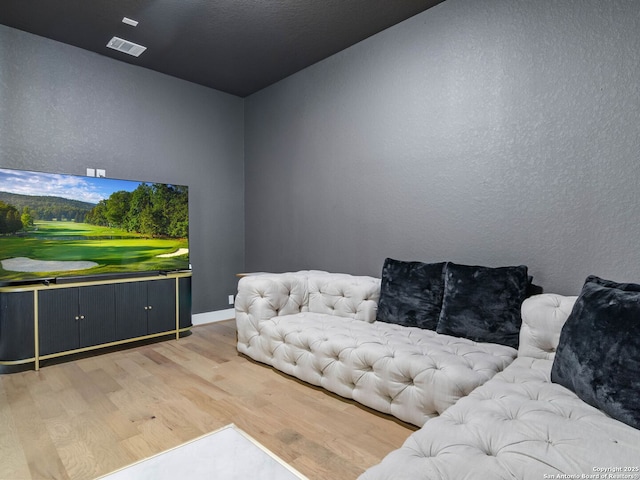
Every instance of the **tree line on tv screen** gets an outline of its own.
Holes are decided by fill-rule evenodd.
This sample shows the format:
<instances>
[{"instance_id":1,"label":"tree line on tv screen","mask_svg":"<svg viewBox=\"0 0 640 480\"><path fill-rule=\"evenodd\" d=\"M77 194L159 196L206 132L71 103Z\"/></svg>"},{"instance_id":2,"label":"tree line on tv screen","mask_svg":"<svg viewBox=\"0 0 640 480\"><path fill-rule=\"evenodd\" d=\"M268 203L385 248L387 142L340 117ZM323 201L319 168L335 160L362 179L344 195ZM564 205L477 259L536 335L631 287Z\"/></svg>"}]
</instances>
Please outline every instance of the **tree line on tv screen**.
<instances>
[{"instance_id":1,"label":"tree line on tv screen","mask_svg":"<svg viewBox=\"0 0 640 480\"><path fill-rule=\"evenodd\" d=\"M114 192L108 199L102 200L91 210L85 215L85 223L102 226L109 226L149 236L163 236L175 238L186 238L188 234L188 188L164 184L141 184L133 192L123 191Z\"/></svg>"},{"instance_id":2,"label":"tree line on tv screen","mask_svg":"<svg viewBox=\"0 0 640 480\"><path fill-rule=\"evenodd\" d=\"M26 228L22 220L22 215L14 206L1 201L0 202L0 234L14 233Z\"/></svg>"},{"instance_id":3,"label":"tree line on tv screen","mask_svg":"<svg viewBox=\"0 0 640 480\"><path fill-rule=\"evenodd\" d=\"M148 236L158 236L176 238L188 238L188 188L164 184L141 184L133 191L117 191L91 208L91 203L80 207L81 202L58 199L47 202L46 197L35 197L29 205L22 205L22 211L7 202L0 201L0 234L9 234L28 229L33 226L35 220L63 220L122 229L123 230ZM65 200L61 205L59 200Z\"/></svg>"}]
</instances>

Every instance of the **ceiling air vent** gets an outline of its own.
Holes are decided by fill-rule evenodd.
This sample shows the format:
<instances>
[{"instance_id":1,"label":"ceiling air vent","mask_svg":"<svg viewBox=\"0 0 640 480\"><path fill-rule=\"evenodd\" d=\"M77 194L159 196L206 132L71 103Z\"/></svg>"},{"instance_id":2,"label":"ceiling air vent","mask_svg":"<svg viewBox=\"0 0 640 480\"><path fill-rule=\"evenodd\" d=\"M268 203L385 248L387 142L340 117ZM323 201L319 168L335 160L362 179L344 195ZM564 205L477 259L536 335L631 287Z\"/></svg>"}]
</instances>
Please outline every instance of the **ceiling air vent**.
<instances>
[{"instance_id":1,"label":"ceiling air vent","mask_svg":"<svg viewBox=\"0 0 640 480\"><path fill-rule=\"evenodd\" d=\"M108 43L107 46L108 47L121 52L137 57L146 50L146 47L137 44L114 36Z\"/></svg>"}]
</instances>

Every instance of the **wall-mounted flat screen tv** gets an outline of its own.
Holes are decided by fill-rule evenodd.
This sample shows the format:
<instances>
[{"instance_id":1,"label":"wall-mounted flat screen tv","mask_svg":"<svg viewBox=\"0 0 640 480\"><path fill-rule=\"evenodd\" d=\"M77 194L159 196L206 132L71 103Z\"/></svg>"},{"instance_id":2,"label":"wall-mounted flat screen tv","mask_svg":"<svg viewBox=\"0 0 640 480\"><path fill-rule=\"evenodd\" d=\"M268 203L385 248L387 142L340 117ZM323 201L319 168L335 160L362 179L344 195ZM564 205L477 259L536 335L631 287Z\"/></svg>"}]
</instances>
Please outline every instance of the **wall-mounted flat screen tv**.
<instances>
[{"instance_id":1,"label":"wall-mounted flat screen tv","mask_svg":"<svg viewBox=\"0 0 640 480\"><path fill-rule=\"evenodd\" d=\"M0 168L0 285L7 285L54 281L69 281L86 278L156 274L189 269L189 243L188 187L178 185L7 169Z\"/></svg>"}]
</instances>

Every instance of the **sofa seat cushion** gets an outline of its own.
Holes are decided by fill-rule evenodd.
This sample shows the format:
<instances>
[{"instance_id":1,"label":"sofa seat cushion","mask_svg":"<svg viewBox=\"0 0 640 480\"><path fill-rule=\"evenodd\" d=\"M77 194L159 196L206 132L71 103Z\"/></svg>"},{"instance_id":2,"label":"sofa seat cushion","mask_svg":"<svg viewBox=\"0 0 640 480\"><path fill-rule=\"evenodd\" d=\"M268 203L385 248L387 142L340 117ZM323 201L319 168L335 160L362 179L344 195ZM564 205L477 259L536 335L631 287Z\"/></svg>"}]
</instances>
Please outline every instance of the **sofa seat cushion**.
<instances>
[{"instance_id":1,"label":"sofa seat cushion","mask_svg":"<svg viewBox=\"0 0 640 480\"><path fill-rule=\"evenodd\" d=\"M599 410L588 405L566 388L550 382L551 360L520 357L495 377L450 408L439 417L426 423L424 427L410 436L401 448L392 452L378 465L371 468L361 476L360 480L423 480L477 478L524 479L559 478L557 474L579 475L571 478L588 478L580 475L593 475L597 467L618 466L622 468L638 466L640 458L640 431L611 418Z\"/></svg>"},{"instance_id":2,"label":"sofa seat cushion","mask_svg":"<svg viewBox=\"0 0 640 480\"><path fill-rule=\"evenodd\" d=\"M470 340L441 335L429 330L380 322L368 323L356 319L311 312L304 312L296 314L277 316L259 323L260 340L244 352L253 358L271 365L279 370L380 411L419 426L432 417L439 415L461 398L505 368L515 358L516 350L502 345L476 343Z\"/></svg>"}]
</instances>

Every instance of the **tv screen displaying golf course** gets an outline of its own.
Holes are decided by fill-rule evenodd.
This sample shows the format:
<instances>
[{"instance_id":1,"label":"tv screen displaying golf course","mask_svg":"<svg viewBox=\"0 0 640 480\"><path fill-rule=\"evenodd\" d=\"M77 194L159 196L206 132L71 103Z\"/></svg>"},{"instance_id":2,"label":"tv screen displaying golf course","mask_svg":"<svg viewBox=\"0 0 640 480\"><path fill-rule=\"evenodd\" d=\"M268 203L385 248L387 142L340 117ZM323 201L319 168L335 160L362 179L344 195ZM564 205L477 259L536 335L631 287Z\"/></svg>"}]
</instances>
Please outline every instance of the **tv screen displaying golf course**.
<instances>
[{"instance_id":1,"label":"tv screen displaying golf course","mask_svg":"<svg viewBox=\"0 0 640 480\"><path fill-rule=\"evenodd\" d=\"M158 273L189 269L188 231L189 227L188 202L188 187L178 185L38 172L0 168L0 285L66 278L100 275L136 274L146 272Z\"/></svg>"}]
</instances>

